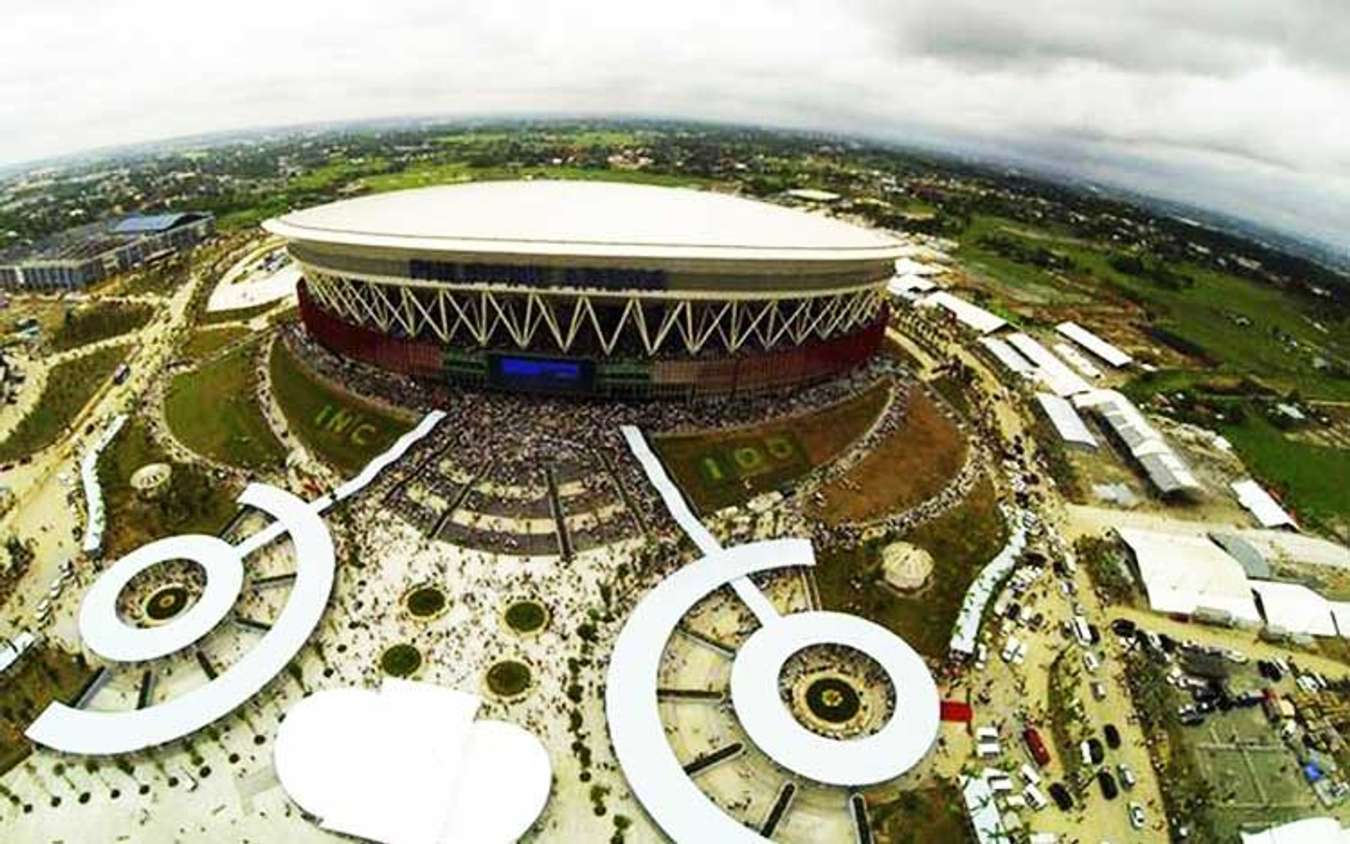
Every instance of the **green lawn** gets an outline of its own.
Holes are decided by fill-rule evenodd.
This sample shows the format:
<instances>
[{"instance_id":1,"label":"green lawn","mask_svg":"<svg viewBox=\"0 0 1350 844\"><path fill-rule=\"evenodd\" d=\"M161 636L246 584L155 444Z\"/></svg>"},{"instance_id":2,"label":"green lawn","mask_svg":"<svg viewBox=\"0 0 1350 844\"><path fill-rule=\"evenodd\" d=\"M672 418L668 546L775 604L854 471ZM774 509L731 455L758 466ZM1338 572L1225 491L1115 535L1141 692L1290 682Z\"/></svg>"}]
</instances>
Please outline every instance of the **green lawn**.
<instances>
[{"instance_id":1,"label":"green lawn","mask_svg":"<svg viewBox=\"0 0 1350 844\"><path fill-rule=\"evenodd\" d=\"M530 179L605 181L674 186L687 186L700 187L712 184L710 180L687 176L635 170L542 165L475 167L464 160L411 167L402 171L363 177L363 184L372 192L382 192L458 182Z\"/></svg>"},{"instance_id":2,"label":"green lawn","mask_svg":"<svg viewBox=\"0 0 1350 844\"><path fill-rule=\"evenodd\" d=\"M954 785L946 781L940 781L933 785L920 789L899 791L886 787L879 787L864 793L873 832L877 839L895 844L929 844L936 841L945 844L970 844L974 840L959 792Z\"/></svg>"},{"instance_id":3,"label":"green lawn","mask_svg":"<svg viewBox=\"0 0 1350 844\"><path fill-rule=\"evenodd\" d=\"M152 305L100 302L67 311L64 318L50 338L50 348L56 352L65 351L125 334L143 327L155 313Z\"/></svg>"},{"instance_id":4,"label":"green lawn","mask_svg":"<svg viewBox=\"0 0 1350 844\"><path fill-rule=\"evenodd\" d=\"M279 306L279 300L248 307L223 311L203 312L197 320L197 324L204 327L226 323L245 322L261 315L266 314Z\"/></svg>"},{"instance_id":5,"label":"green lawn","mask_svg":"<svg viewBox=\"0 0 1350 844\"><path fill-rule=\"evenodd\" d=\"M69 703L91 676L91 670L83 658L66 652L51 644L40 644L33 647L16 666L9 669L0 688L0 777L23 761L33 750L32 744L22 733L53 700Z\"/></svg>"},{"instance_id":6,"label":"green lawn","mask_svg":"<svg viewBox=\"0 0 1350 844\"><path fill-rule=\"evenodd\" d=\"M412 427L413 422L395 415L349 394L332 389L306 371L284 343L276 342L269 363L274 394L286 417L291 432L320 458L331 464L345 475L355 475L371 459L389 448L396 439Z\"/></svg>"},{"instance_id":7,"label":"green lawn","mask_svg":"<svg viewBox=\"0 0 1350 844\"><path fill-rule=\"evenodd\" d=\"M48 374L45 388L36 405L16 426L9 437L0 443L0 461L9 461L30 455L56 441L125 358L128 348L120 345L101 349L57 365Z\"/></svg>"},{"instance_id":8,"label":"green lawn","mask_svg":"<svg viewBox=\"0 0 1350 844\"><path fill-rule=\"evenodd\" d=\"M1151 325L1166 330L1204 349L1219 365L1218 374L1251 375L1283 389L1298 389L1306 397L1350 399L1350 380L1334 378L1312 367L1314 354L1344 358L1350 355L1350 334L1334 326L1324 333L1311 326L1299 301L1284 291L1243 278L1185 262L1169 263L1168 268L1192 279L1190 287L1174 289L1145 278L1117 271L1109 261L1119 251L1108 245L1089 243L1054 229L1039 229L994 217L977 216L960 236L959 259L1004 288L1006 296L1056 305L1071 304L1085 297L1100 301L1103 289L1139 303L1149 312ZM1010 238L1028 247L1046 247L1074 263L1074 269L1060 274L1029 264L1020 263L982 248L979 241L989 233ZM1292 348L1290 338L1302 348Z\"/></svg>"},{"instance_id":9,"label":"green lawn","mask_svg":"<svg viewBox=\"0 0 1350 844\"><path fill-rule=\"evenodd\" d=\"M208 470L194 465L171 462L167 453L154 441L143 417L138 416L128 421L100 458L98 470L108 515L104 543L104 557L116 558L150 541L166 536L187 533L216 533L233 517L237 509L235 500L238 490L214 480ZM152 498L146 498L131 487L129 478L142 466L162 462L171 463L171 474L167 485Z\"/></svg>"},{"instance_id":10,"label":"green lawn","mask_svg":"<svg viewBox=\"0 0 1350 844\"><path fill-rule=\"evenodd\" d=\"M227 326L218 328L197 329L182 348L182 356L195 361L202 360L235 342L247 337L251 332L246 328L235 326Z\"/></svg>"},{"instance_id":11,"label":"green lawn","mask_svg":"<svg viewBox=\"0 0 1350 844\"><path fill-rule=\"evenodd\" d=\"M865 432L884 408L889 391L884 385L880 385L813 413L770 421L754 427L652 437L652 446L696 511L710 513L791 483L814 468L834 458Z\"/></svg>"},{"instance_id":12,"label":"green lawn","mask_svg":"<svg viewBox=\"0 0 1350 844\"><path fill-rule=\"evenodd\" d=\"M951 632L966 591L984 565L996 555L1006 542L1006 531L992 484L986 479L978 483L963 503L912 531L902 539L926 549L934 557L934 569L928 586L914 595L901 595L882 585L879 558L881 541L847 549L827 549L821 552L814 572L825 609L859 614L892 630L923 655L939 659L947 655Z\"/></svg>"},{"instance_id":13,"label":"green lawn","mask_svg":"<svg viewBox=\"0 0 1350 844\"><path fill-rule=\"evenodd\" d=\"M1350 494L1347 490L1347 481L1350 477L1350 452L1291 440L1255 411L1248 411L1242 425L1227 425L1222 430L1223 435L1232 442L1246 466L1261 480L1277 489L1301 519L1317 523L1331 522L1340 525L1342 530L1350 523Z\"/></svg>"},{"instance_id":14,"label":"green lawn","mask_svg":"<svg viewBox=\"0 0 1350 844\"><path fill-rule=\"evenodd\" d=\"M255 470L277 467L285 461L286 450L271 431L256 402L253 366L258 344L249 343L208 364L174 378L165 399L165 411L169 425L175 436L193 451L225 463Z\"/></svg>"}]
</instances>

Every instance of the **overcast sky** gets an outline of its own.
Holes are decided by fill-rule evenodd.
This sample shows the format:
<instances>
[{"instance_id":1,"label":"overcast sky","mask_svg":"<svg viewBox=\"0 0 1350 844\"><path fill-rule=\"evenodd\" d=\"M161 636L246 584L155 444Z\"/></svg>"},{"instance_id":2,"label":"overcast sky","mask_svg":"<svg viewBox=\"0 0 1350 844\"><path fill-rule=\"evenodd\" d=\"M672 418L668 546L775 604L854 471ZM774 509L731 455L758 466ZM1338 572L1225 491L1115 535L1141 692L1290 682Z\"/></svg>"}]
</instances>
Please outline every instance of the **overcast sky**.
<instances>
[{"instance_id":1,"label":"overcast sky","mask_svg":"<svg viewBox=\"0 0 1350 844\"><path fill-rule=\"evenodd\" d=\"M655 3L620 0L381 0L374 2L291 0L10 0L0 44L0 162L22 161L102 146L229 129L384 116L546 112L678 116L839 130L889 138L968 142L1123 182L1346 242L1350 214L1350 2L1339 0L689 0Z\"/></svg>"}]
</instances>

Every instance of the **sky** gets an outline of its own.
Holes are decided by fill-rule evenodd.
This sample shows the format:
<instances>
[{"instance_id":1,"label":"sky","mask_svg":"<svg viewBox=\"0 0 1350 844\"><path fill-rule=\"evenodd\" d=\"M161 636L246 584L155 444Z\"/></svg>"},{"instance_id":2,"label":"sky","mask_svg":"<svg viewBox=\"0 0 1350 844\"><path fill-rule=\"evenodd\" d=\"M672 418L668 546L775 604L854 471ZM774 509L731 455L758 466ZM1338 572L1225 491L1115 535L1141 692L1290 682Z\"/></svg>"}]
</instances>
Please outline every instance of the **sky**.
<instances>
[{"instance_id":1,"label":"sky","mask_svg":"<svg viewBox=\"0 0 1350 844\"><path fill-rule=\"evenodd\" d=\"M272 0L190 3L179 0L13 0L0 33L0 127L0 164L31 160L100 147L223 130L393 116L561 114L680 117L827 130L994 155L1092 177L1347 244L1350 226L1350 2L1335 0L692 0L652 3L639 0L382 0L375 2Z\"/></svg>"}]
</instances>

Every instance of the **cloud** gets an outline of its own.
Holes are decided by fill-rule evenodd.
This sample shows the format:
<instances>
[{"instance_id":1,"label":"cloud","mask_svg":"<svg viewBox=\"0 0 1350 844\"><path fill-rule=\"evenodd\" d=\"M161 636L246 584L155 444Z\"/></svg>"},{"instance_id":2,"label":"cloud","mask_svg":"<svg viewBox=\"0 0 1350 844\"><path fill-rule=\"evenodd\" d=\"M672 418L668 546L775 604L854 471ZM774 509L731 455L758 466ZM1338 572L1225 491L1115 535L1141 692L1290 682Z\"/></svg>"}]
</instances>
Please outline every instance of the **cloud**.
<instances>
[{"instance_id":1,"label":"cloud","mask_svg":"<svg viewBox=\"0 0 1350 844\"><path fill-rule=\"evenodd\" d=\"M385 116L565 113L677 116L824 129L902 140L920 135L993 144L1054 144L1071 155L1101 152L1231 174L1220 160L1243 159L1285 170L1290 191L1309 177L1335 182L1342 222L1350 208L1350 102L1350 9L1340 0L1099 0L1089 4L1042 0L697 0L651 8L618 0L499 0L476 3L415 0L274 3L269 0L184 5L166 0L52 0L15 7L0 34L0 125L18 128L0 137L0 160L22 160L102 145L229 129Z\"/></svg>"},{"instance_id":2,"label":"cloud","mask_svg":"<svg viewBox=\"0 0 1350 844\"><path fill-rule=\"evenodd\" d=\"M318 818L325 829L389 844L444 844L470 842L513 842L532 826L547 801L553 780L548 754L536 736L511 723L474 719L481 702L477 696L423 683L386 678L380 691L350 688L320 691L292 705L278 731L273 758L279 780L293 801Z\"/></svg>"}]
</instances>

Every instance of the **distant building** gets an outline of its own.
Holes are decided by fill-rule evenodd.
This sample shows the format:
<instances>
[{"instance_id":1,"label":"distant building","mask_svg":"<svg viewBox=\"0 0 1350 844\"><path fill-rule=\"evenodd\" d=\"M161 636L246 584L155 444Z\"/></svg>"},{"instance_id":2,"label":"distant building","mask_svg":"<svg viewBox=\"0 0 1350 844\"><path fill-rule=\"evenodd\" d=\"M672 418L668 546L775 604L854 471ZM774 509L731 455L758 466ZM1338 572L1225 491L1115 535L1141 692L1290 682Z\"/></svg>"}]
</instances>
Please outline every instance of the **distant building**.
<instances>
[{"instance_id":1,"label":"distant building","mask_svg":"<svg viewBox=\"0 0 1350 844\"><path fill-rule=\"evenodd\" d=\"M62 232L33 247L13 250L0 254L0 288L46 291L80 289L107 277L200 242L214 233L215 218L211 213L182 212L151 215L134 215L116 220L92 224Z\"/></svg>"}]
</instances>

